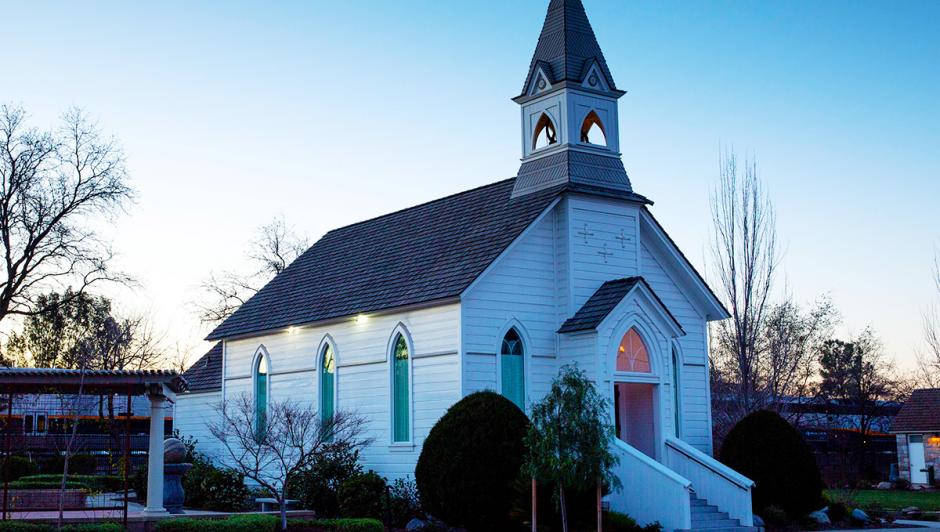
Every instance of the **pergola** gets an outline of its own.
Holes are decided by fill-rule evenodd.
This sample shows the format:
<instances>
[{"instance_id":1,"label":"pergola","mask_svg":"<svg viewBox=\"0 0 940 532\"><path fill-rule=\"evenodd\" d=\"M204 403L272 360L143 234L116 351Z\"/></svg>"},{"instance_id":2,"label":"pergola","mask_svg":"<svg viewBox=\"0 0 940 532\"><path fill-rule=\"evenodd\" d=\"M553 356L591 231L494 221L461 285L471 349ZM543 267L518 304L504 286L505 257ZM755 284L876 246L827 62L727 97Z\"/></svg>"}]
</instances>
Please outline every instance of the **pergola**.
<instances>
[{"instance_id":1,"label":"pergola","mask_svg":"<svg viewBox=\"0 0 940 532\"><path fill-rule=\"evenodd\" d=\"M164 370L87 370L32 368L0 368L0 393L7 402L7 417L12 417L14 395L31 394L63 394L147 396L150 402L147 497L146 506L142 514L149 516L168 515L163 505L164 439L164 413L168 403L175 402L176 394L186 390L187 384L184 378L174 371Z\"/></svg>"}]
</instances>

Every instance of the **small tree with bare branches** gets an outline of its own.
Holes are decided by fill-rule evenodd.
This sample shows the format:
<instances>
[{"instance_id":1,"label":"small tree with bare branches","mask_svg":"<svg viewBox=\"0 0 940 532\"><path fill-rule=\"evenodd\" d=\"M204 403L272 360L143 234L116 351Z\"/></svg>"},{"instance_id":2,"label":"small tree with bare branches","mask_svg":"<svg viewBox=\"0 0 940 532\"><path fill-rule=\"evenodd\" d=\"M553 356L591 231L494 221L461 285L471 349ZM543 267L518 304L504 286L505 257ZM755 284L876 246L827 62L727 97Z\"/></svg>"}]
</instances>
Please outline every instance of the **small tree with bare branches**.
<instances>
[{"instance_id":1,"label":"small tree with bare branches","mask_svg":"<svg viewBox=\"0 0 940 532\"><path fill-rule=\"evenodd\" d=\"M256 483L270 494L279 504L282 529L286 529L288 488L292 480L313 464L314 460L329 445L342 444L354 450L368 444L369 440L365 436L365 420L361 416L348 412L337 412L332 418L323 420L317 411L308 405L289 400L269 403L266 413L259 417L256 413L253 398L246 393L216 405L217 417L209 426L210 433L221 443L222 462Z\"/></svg>"},{"instance_id":2,"label":"small tree with bare branches","mask_svg":"<svg viewBox=\"0 0 940 532\"><path fill-rule=\"evenodd\" d=\"M918 363L921 375L919 380L926 386L933 388L940 387L940 250L935 251L932 273L935 292L935 299L928 310L923 314L923 327L926 346L926 351L918 353Z\"/></svg>"},{"instance_id":3,"label":"small tree with bare branches","mask_svg":"<svg viewBox=\"0 0 940 532\"><path fill-rule=\"evenodd\" d=\"M283 218L275 218L272 222L259 228L256 239L252 241L246 256L253 265L253 271L245 272L224 271L211 273L209 279L202 284L202 288L205 293L205 299L196 303L200 320L204 323L217 324L224 320L259 290L272 278L283 270L309 247L307 238L296 233Z\"/></svg>"}]
</instances>

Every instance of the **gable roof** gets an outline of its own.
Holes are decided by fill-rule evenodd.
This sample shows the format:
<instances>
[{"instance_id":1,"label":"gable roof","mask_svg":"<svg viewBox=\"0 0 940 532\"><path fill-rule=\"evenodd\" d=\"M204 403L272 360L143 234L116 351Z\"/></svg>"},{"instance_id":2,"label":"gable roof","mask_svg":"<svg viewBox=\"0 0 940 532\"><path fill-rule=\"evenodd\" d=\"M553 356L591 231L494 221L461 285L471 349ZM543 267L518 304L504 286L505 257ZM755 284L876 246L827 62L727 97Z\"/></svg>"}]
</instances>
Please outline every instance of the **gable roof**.
<instances>
[{"instance_id":1,"label":"gable roof","mask_svg":"<svg viewBox=\"0 0 940 532\"><path fill-rule=\"evenodd\" d=\"M213 340L250 334L335 318L456 298L552 201L564 187L555 187L517 198L510 197L515 182L512 178L342 228L330 231L211 332L207 339Z\"/></svg>"},{"instance_id":2,"label":"gable roof","mask_svg":"<svg viewBox=\"0 0 940 532\"><path fill-rule=\"evenodd\" d=\"M922 389L914 390L909 400L905 402L900 411L894 418L891 425L891 432L940 432L940 387L931 389Z\"/></svg>"},{"instance_id":3,"label":"gable roof","mask_svg":"<svg viewBox=\"0 0 940 532\"><path fill-rule=\"evenodd\" d=\"M610 313L635 287L642 285L652 294L656 301L680 332L682 327L645 279L639 276L635 276L605 282L572 317L565 321L557 333L570 333L596 329Z\"/></svg>"},{"instance_id":4,"label":"gable roof","mask_svg":"<svg viewBox=\"0 0 940 532\"><path fill-rule=\"evenodd\" d=\"M188 391L194 393L213 391L222 389L222 369L223 345L221 341L216 343L213 347L183 373L184 378L188 384Z\"/></svg>"},{"instance_id":5,"label":"gable roof","mask_svg":"<svg viewBox=\"0 0 940 532\"><path fill-rule=\"evenodd\" d=\"M616 90L614 81L583 6L581 0L551 0L546 16L522 91L523 96L529 87L540 63L547 64L550 68L551 83L566 81L580 82L593 62L597 62L611 89Z\"/></svg>"}]
</instances>

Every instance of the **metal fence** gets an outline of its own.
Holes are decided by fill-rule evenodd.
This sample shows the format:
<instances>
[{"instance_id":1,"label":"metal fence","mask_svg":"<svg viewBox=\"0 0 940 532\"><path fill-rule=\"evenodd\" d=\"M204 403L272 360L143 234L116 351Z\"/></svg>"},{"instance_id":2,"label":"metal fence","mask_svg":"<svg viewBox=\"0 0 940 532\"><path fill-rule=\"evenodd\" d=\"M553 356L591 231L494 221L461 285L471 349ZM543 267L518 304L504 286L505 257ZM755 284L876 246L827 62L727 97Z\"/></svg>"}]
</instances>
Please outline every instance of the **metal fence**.
<instances>
[{"instance_id":1,"label":"metal fence","mask_svg":"<svg viewBox=\"0 0 940 532\"><path fill-rule=\"evenodd\" d=\"M130 501L131 484L136 469L147 462L149 418L135 414L135 397L131 395L91 395L48 393L15 394L9 393L0 396L0 450L2 481L0 492L3 519L37 519L57 516L60 512L69 517L89 517L126 520Z\"/></svg>"}]
</instances>

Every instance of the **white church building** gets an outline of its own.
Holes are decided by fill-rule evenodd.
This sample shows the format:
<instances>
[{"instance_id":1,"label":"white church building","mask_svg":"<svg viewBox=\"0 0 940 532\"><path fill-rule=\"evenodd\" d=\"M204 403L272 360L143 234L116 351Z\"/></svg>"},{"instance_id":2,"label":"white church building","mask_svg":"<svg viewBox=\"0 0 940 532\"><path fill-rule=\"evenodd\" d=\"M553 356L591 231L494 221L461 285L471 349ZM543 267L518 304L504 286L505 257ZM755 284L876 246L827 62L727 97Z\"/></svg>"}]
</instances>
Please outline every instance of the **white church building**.
<instances>
[{"instance_id":1,"label":"white church building","mask_svg":"<svg viewBox=\"0 0 940 532\"><path fill-rule=\"evenodd\" d=\"M389 478L412 475L424 440L434 423L459 399L478 390L495 390L527 411L545 394L561 365L578 363L608 398L623 489L607 497L611 509L628 513L642 523L659 521L666 530L751 527L751 481L712 459L707 323L728 317L727 311L652 214L650 200L635 192L621 160L618 127L618 99L625 94L615 83L580 0L552 0L520 95L522 164L515 177L331 231L214 330L208 338L219 343L186 373L191 389L177 398L175 418L181 433L197 437L205 452L214 452L206 424L219 400L248 393L261 410L270 402L288 398L313 402L323 414L348 409L366 417L372 442L361 454L364 465Z\"/></svg>"}]
</instances>

